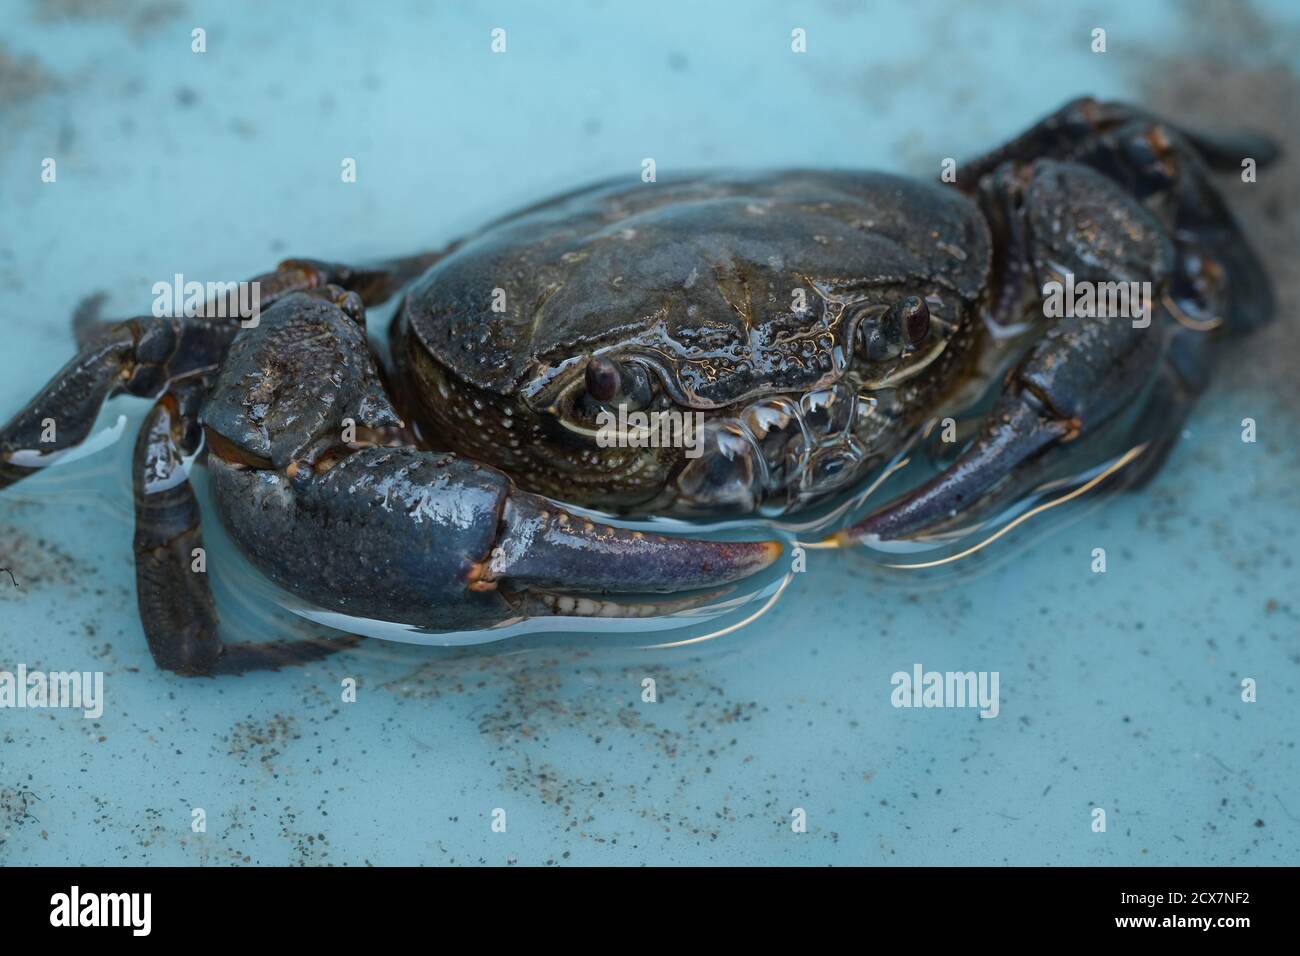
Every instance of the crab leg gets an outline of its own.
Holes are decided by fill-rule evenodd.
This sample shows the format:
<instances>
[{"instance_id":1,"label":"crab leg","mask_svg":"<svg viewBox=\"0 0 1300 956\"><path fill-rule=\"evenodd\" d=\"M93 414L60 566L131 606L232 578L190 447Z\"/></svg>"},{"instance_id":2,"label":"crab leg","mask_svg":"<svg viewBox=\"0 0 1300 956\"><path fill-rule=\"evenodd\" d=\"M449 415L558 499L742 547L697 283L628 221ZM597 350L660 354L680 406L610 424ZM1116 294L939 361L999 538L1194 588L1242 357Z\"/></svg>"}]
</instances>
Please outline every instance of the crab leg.
<instances>
[{"instance_id":1,"label":"crab leg","mask_svg":"<svg viewBox=\"0 0 1300 956\"><path fill-rule=\"evenodd\" d=\"M89 435L102 403L117 390L143 397L154 397L174 382L214 369L239 326L202 320L144 317L104 325L42 390L0 430L0 489L8 486L52 463L58 455L80 444Z\"/></svg>"},{"instance_id":2,"label":"crab leg","mask_svg":"<svg viewBox=\"0 0 1300 956\"><path fill-rule=\"evenodd\" d=\"M217 633L217 615L205 573L192 572L192 563L202 548L198 505L188 480L186 461L198 451L199 435L192 423L203 384L194 380L169 391L152 407L139 430L134 454L133 477L136 525L133 545L140 616L150 651L159 667L183 673L207 673L221 652L221 643Z\"/></svg>"},{"instance_id":3,"label":"crab leg","mask_svg":"<svg viewBox=\"0 0 1300 956\"><path fill-rule=\"evenodd\" d=\"M1071 101L1018 136L994 150L962 164L964 180L975 181L1009 161L1025 163L1047 156L1063 160L1084 161L1108 135L1124 128L1173 127L1148 112L1122 102L1102 102L1090 97L1083 97ZM1277 145L1267 138L1251 132L1209 133L1179 128L1179 135L1191 145L1207 165L1218 171L1238 171L1243 157L1251 156L1262 166L1275 161L1280 154Z\"/></svg>"},{"instance_id":4,"label":"crab leg","mask_svg":"<svg viewBox=\"0 0 1300 956\"><path fill-rule=\"evenodd\" d=\"M151 654L159 667L186 676L210 676L266 670L317 660L356 644L361 639L352 635L259 642L225 643L219 634L219 623L205 568L195 569L196 558L203 553L199 507L187 475L188 464L200 450L201 435L196 416L208 383L198 378L184 380L166 392L148 413L137 436L133 468L135 515L134 555L140 618Z\"/></svg>"},{"instance_id":5,"label":"crab leg","mask_svg":"<svg viewBox=\"0 0 1300 956\"><path fill-rule=\"evenodd\" d=\"M1225 321L1237 331L1248 330L1269 321L1274 307L1269 280L1230 209L1211 181L1209 171L1240 172L1244 159L1253 159L1261 169L1276 161L1281 152L1273 141L1253 133L1209 134L1177 127L1127 104L1082 98L1069 103L999 149L962 165L960 189L978 193L1003 246L1022 246L1022 227L988 202L990 188L1006 197L1008 190L990 179L1007 180L1044 158L1084 165L1099 171L1160 219L1178 250L1170 295L1180 306L1196 312L1195 319ZM1000 280L1004 285L1019 286L1024 274L1022 257L1004 255Z\"/></svg>"},{"instance_id":6,"label":"crab leg","mask_svg":"<svg viewBox=\"0 0 1300 956\"><path fill-rule=\"evenodd\" d=\"M197 318L142 316L112 323L96 321L100 302L93 299L74 315L73 323L79 351L26 406L0 430L0 489L31 475L54 461L54 455L78 446L89 435L102 404L111 395L121 391L141 397L157 397L174 381L214 370L241 326L234 310L221 309L221 318L207 318L217 312L211 302ZM257 286L262 311L291 295L305 292L337 300L343 290L356 293L364 304L379 304L449 251L443 250L388 260L372 266L361 267L310 259L291 259L245 283Z\"/></svg>"}]
</instances>

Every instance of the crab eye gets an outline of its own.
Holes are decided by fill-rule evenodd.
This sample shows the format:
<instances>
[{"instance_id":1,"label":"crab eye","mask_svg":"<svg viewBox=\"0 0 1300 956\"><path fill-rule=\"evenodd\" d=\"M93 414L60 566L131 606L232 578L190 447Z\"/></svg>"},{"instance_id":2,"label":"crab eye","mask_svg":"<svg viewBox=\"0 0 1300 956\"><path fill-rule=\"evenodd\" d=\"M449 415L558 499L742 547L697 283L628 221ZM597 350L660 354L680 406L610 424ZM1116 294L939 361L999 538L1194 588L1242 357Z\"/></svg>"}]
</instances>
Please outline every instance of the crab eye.
<instances>
[{"instance_id":1,"label":"crab eye","mask_svg":"<svg viewBox=\"0 0 1300 956\"><path fill-rule=\"evenodd\" d=\"M642 410L649 406L655 395L650 375L639 362L622 362L606 356L592 356L585 369L585 392L582 403L592 414L601 407L621 405L630 410Z\"/></svg>"},{"instance_id":2,"label":"crab eye","mask_svg":"<svg viewBox=\"0 0 1300 956\"><path fill-rule=\"evenodd\" d=\"M613 399L621 389L622 377L618 364L607 358L597 356L590 359L585 372L585 381L588 394L598 402L607 402Z\"/></svg>"},{"instance_id":3,"label":"crab eye","mask_svg":"<svg viewBox=\"0 0 1300 956\"><path fill-rule=\"evenodd\" d=\"M917 296L908 296L895 306L900 309L900 317L905 338L911 348L917 348L929 338L931 321L930 312L925 300Z\"/></svg>"},{"instance_id":4,"label":"crab eye","mask_svg":"<svg viewBox=\"0 0 1300 956\"><path fill-rule=\"evenodd\" d=\"M896 359L905 353L920 347L929 338L931 322L930 310L924 299L915 295L909 295L899 300L876 319L863 323L859 328L859 353L874 362Z\"/></svg>"}]
</instances>

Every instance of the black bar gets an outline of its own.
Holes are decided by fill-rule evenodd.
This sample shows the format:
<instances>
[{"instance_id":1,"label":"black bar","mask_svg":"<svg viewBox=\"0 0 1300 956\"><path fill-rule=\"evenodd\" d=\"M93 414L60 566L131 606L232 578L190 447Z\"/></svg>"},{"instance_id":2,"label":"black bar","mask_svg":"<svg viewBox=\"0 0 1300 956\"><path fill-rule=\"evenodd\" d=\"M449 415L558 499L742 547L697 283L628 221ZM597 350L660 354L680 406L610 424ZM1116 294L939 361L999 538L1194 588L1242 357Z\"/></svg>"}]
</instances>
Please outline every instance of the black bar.
<instances>
[{"instance_id":1,"label":"black bar","mask_svg":"<svg viewBox=\"0 0 1300 956\"><path fill-rule=\"evenodd\" d=\"M120 895L105 902L98 894L148 894L148 938L177 942L314 941L335 945L352 936L373 941L373 931L447 934L495 934L506 925L565 924L587 936L601 919L658 938L680 919L704 920L740 937L783 921L792 929L848 925L859 940L904 929L919 942L1117 938L1182 943L1198 937L1229 946L1262 931L1269 936L1293 926L1295 870L1281 868L1001 869L980 867L828 870L644 870L622 876L602 872L599 884L583 874L451 874L412 868L278 869L274 868L134 869L11 868L0 870L2 930L7 943L38 935L52 940L76 931L84 942L94 935L130 943L144 925L143 895L129 909ZM111 928L51 924L71 922L73 886L77 887L78 921L117 911L119 925Z\"/></svg>"}]
</instances>

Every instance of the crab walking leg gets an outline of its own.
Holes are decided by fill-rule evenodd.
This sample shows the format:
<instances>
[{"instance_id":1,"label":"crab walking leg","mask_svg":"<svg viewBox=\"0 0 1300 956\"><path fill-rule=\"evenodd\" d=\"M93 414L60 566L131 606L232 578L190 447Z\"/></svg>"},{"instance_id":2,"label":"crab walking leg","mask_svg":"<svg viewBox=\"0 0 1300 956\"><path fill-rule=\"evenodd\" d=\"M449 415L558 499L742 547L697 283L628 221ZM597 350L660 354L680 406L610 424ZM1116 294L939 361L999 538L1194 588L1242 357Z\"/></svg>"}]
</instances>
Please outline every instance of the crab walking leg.
<instances>
[{"instance_id":1,"label":"crab walking leg","mask_svg":"<svg viewBox=\"0 0 1300 956\"><path fill-rule=\"evenodd\" d=\"M1148 129L1159 126L1175 131L1193 147L1207 166L1218 171L1240 171L1242 158L1253 157L1261 167L1273 163L1280 154L1277 145L1267 138L1250 132L1228 133L1207 133L1176 127L1143 110L1122 102L1102 102L1090 97L1083 97L1071 101L1018 136L994 150L962 164L962 180L972 183L1008 161L1025 163L1044 157L1075 161L1081 161L1092 152L1098 140L1119 129L1136 125Z\"/></svg>"},{"instance_id":2,"label":"crab walking leg","mask_svg":"<svg viewBox=\"0 0 1300 956\"><path fill-rule=\"evenodd\" d=\"M121 391L147 399L163 393L171 382L210 372L218 365L240 328L236 312L224 310L221 317L167 317L141 316L113 323L100 323L84 315L73 318L79 351L0 432L0 490L54 462L52 457L85 441L106 398ZM287 259L274 271L252 279L260 290L260 307L264 309L296 293L306 293L335 300L349 290L366 303L380 303L446 253L439 250L362 268L310 259Z\"/></svg>"},{"instance_id":3,"label":"crab walking leg","mask_svg":"<svg viewBox=\"0 0 1300 956\"><path fill-rule=\"evenodd\" d=\"M207 383L191 378L170 389L150 410L139 432L134 455L135 532L133 545L140 617L151 654L159 667L188 677L266 670L317 660L355 644L360 639L352 636L254 643L225 644L219 635L218 618L204 566L196 564L204 560L199 508L188 479L187 466L199 449L201 436L195 417Z\"/></svg>"},{"instance_id":4,"label":"crab walking leg","mask_svg":"<svg viewBox=\"0 0 1300 956\"><path fill-rule=\"evenodd\" d=\"M167 392L151 409L138 432L133 465L135 516L134 555L140 617L151 654L160 668L186 674L208 673L220 653L221 643L217 633L217 614L201 561L203 555L198 505L188 480L187 463L197 451L198 436L186 425L201 386L197 381Z\"/></svg>"},{"instance_id":5,"label":"crab walking leg","mask_svg":"<svg viewBox=\"0 0 1300 956\"><path fill-rule=\"evenodd\" d=\"M1253 160L1262 170L1281 155L1277 146L1265 137L1250 133L1210 134L1179 128L1130 105L1083 98L1069 103L999 149L962 164L959 189L979 195L988 215L989 177L1005 178L1007 167L1025 168L1043 158L1085 165L1105 175L1162 220L1178 251L1170 296L1198 321L1224 321L1236 331L1249 330L1270 321L1274 303L1267 275L1227 203L1211 181L1211 171L1240 173L1244 160ZM1002 284L1017 284L1022 270L1018 258L1003 256L1006 265L998 270ZM1019 227L998 228L1003 217L994 208L990 217L1004 247L1019 240Z\"/></svg>"},{"instance_id":6,"label":"crab walking leg","mask_svg":"<svg viewBox=\"0 0 1300 956\"><path fill-rule=\"evenodd\" d=\"M190 317L143 316L116 322L97 322L98 302L92 301L73 318L78 352L24 408L0 430L0 489L31 475L54 460L53 456L77 446L88 436L103 402L118 391L152 399L176 380L213 371L242 325L234 305L217 310L214 301L206 304L202 315ZM273 271L255 277L246 284L257 286L261 311L292 295L305 292L322 298L339 299L343 291L356 293L365 304L379 304L449 251L442 250L384 261L367 268L309 259L287 259Z\"/></svg>"},{"instance_id":7,"label":"crab walking leg","mask_svg":"<svg viewBox=\"0 0 1300 956\"><path fill-rule=\"evenodd\" d=\"M36 472L56 454L80 444L90 432L101 405L111 392L122 383L122 373L133 350L135 338L127 327L120 327L99 341L82 349L27 406L18 412L0 431L0 489Z\"/></svg>"},{"instance_id":8,"label":"crab walking leg","mask_svg":"<svg viewBox=\"0 0 1300 956\"><path fill-rule=\"evenodd\" d=\"M320 293L327 289L335 288L326 298L339 298L342 292L354 292L365 306L382 304L404 285L421 274L453 249L454 245L445 249L385 260L368 265L354 265L307 258L284 259L272 271L258 275L242 283L231 283L224 299L218 298L205 303L200 317L228 316L228 321L245 321L254 317L240 314L249 292L241 292L240 285L257 289L256 304L259 313L295 293ZM83 335L86 324L83 319L81 326Z\"/></svg>"},{"instance_id":9,"label":"crab walking leg","mask_svg":"<svg viewBox=\"0 0 1300 956\"><path fill-rule=\"evenodd\" d=\"M345 613L446 631L487 627L526 616L534 593L573 595L572 611L589 608L594 616L610 610L596 600L581 605L578 599L606 592L685 591L731 583L769 566L782 551L775 542L723 542L675 538L626 530L584 520L539 497L518 490L503 472L453 456L402 448L362 448L324 468L303 467L286 471L246 467L210 454L209 463L219 508L233 536L260 571L293 593L320 606Z\"/></svg>"},{"instance_id":10,"label":"crab walking leg","mask_svg":"<svg viewBox=\"0 0 1300 956\"><path fill-rule=\"evenodd\" d=\"M386 260L370 265L358 266L304 258L283 260L275 271L258 278L272 290L272 298L268 301L264 290L261 303L264 308L288 294L328 285L334 285L359 294L366 307L382 304L404 285L419 276L431 266L455 249L456 243L444 249Z\"/></svg>"},{"instance_id":11,"label":"crab walking leg","mask_svg":"<svg viewBox=\"0 0 1300 956\"><path fill-rule=\"evenodd\" d=\"M187 317L216 320L228 325L251 320L255 317L241 313L250 304L251 290L256 289L255 305L259 313L294 293L317 291L332 286L358 294L365 305L382 304L398 290L454 249L454 244L445 249L385 260L370 265L360 266L306 258L285 259L275 269L240 283L227 283L224 294L201 304L196 315ZM98 292L82 300L71 319L78 348L88 346L113 325L99 320L106 295Z\"/></svg>"},{"instance_id":12,"label":"crab walking leg","mask_svg":"<svg viewBox=\"0 0 1300 956\"><path fill-rule=\"evenodd\" d=\"M0 489L35 473L87 438L104 401L117 391L150 398L165 390L173 382L208 372L216 367L239 326L198 320L144 317L103 326L24 408L0 429Z\"/></svg>"},{"instance_id":13,"label":"crab walking leg","mask_svg":"<svg viewBox=\"0 0 1300 956\"><path fill-rule=\"evenodd\" d=\"M1216 150L1239 150L1231 161L1215 168L1240 171L1244 159L1253 158L1263 167L1277 155L1277 148L1257 137L1209 142L1195 139L1171 127L1149 121L1135 121L1104 136L1077 159L1118 182L1161 218L1176 247L1176 267L1168 294L1184 314L1201 323L1226 323L1230 332L1247 332L1271 321L1275 302L1267 273L1222 195L1211 181L1207 164L1227 158Z\"/></svg>"}]
</instances>

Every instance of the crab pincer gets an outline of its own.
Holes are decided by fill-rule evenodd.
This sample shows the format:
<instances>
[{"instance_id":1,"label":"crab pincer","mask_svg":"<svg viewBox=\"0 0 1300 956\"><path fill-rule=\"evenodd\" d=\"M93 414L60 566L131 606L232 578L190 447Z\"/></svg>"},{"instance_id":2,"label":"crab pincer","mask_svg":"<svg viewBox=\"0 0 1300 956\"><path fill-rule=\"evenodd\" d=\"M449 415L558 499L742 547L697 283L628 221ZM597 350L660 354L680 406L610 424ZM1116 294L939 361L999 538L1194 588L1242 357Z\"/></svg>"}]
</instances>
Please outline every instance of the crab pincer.
<instances>
[{"instance_id":1,"label":"crab pincer","mask_svg":"<svg viewBox=\"0 0 1300 956\"><path fill-rule=\"evenodd\" d=\"M682 591L728 584L766 567L780 554L780 546L770 542L723 542L681 539L632 531L579 518L540 497L519 490L502 472L457 457L407 448L361 448L322 473L300 472L294 477L213 460L214 489L225 520L251 561L268 576L321 607L357 616L388 620L440 631L480 628L540 613L586 617L642 616L642 601L626 605L601 597L608 592L628 593Z\"/></svg>"}]
</instances>

